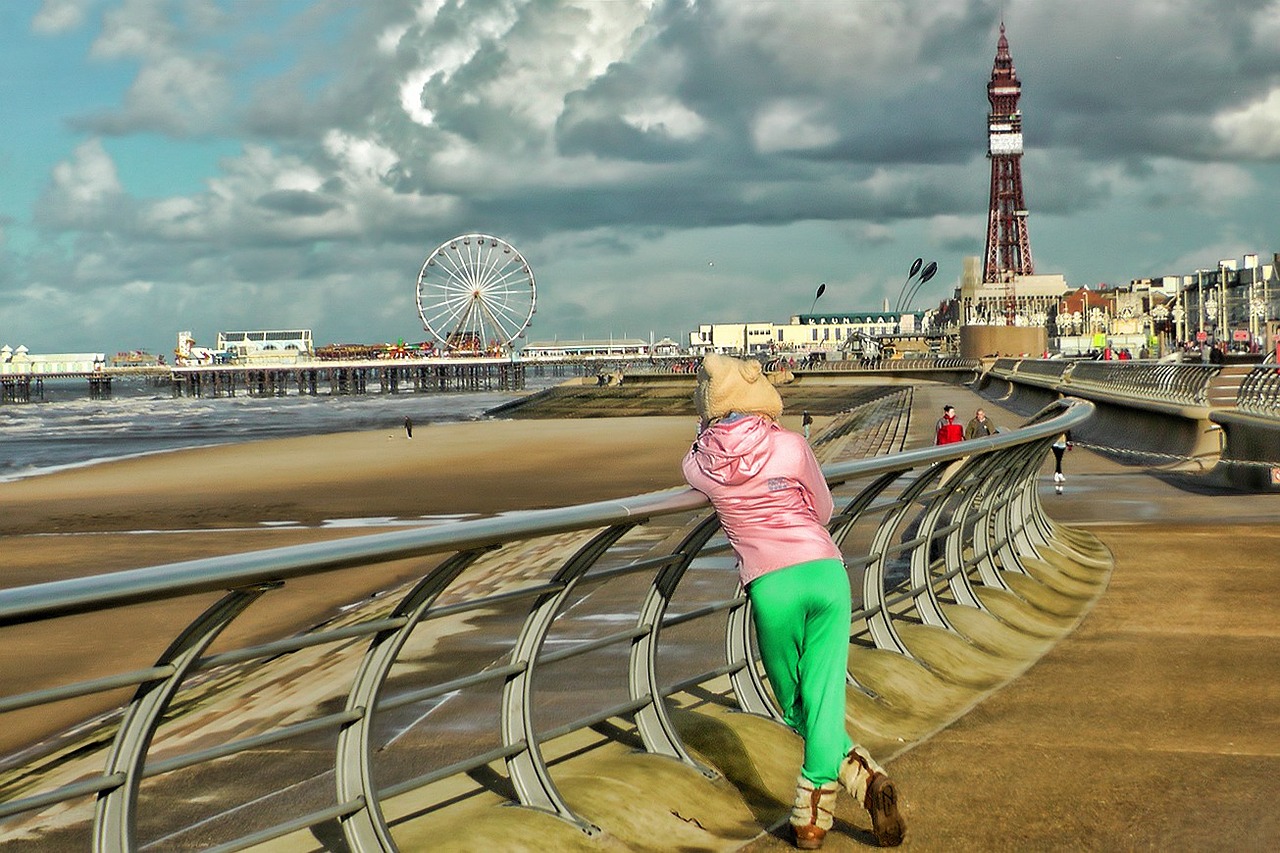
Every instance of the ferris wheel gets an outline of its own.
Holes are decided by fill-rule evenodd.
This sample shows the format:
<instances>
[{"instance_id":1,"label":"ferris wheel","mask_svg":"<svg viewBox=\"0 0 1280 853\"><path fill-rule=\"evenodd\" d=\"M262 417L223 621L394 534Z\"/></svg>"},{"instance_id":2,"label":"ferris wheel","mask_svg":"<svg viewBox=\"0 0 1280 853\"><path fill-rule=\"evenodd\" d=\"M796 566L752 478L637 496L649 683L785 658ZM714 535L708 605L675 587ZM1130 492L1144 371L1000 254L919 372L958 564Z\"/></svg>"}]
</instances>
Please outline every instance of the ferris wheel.
<instances>
[{"instance_id":1,"label":"ferris wheel","mask_svg":"<svg viewBox=\"0 0 1280 853\"><path fill-rule=\"evenodd\" d=\"M445 349L469 353L497 352L509 347L527 328L536 309L536 288L533 273L523 256L504 240L484 234L469 234L456 237L441 245L428 256L418 277L416 299L419 314L424 326Z\"/></svg>"}]
</instances>

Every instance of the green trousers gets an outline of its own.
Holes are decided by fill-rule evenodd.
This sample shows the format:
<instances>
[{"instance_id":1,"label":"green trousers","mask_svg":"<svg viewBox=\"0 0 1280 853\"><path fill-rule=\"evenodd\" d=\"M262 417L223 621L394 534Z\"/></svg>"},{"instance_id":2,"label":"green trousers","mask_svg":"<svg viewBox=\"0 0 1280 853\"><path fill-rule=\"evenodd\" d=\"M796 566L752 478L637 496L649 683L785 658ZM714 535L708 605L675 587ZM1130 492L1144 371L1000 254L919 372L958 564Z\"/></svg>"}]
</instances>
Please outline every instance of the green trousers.
<instances>
[{"instance_id":1,"label":"green trousers","mask_svg":"<svg viewBox=\"0 0 1280 853\"><path fill-rule=\"evenodd\" d=\"M845 727L846 683L851 614L851 589L846 569L838 559L823 559L772 571L753 580L747 587L763 666L786 723L804 738L803 776L817 786L836 780L841 761L853 746Z\"/></svg>"}]
</instances>

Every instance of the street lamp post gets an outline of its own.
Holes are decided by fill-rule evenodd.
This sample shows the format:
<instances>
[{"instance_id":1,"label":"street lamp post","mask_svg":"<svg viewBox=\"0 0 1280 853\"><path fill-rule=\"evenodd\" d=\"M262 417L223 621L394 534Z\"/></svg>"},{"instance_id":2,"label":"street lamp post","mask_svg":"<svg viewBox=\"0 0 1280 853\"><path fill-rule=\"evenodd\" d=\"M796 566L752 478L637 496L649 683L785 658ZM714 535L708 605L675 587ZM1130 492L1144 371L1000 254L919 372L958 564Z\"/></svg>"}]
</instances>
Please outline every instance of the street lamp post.
<instances>
[{"instance_id":1,"label":"street lamp post","mask_svg":"<svg viewBox=\"0 0 1280 853\"><path fill-rule=\"evenodd\" d=\"M1153 307L1150 312L1150 318L1153 325L1153 330L1157 332L1158 339L1157 354L1162 356L1165 346L1165 337L1166 323L1170 314L1169 310L1164 304L1160 304Z\"/></svg>"},{"instance_id":2,"label":"street lamp post","mask_svg":"<svg viewBox=\"0 0 1280 853\"><path fill-rule=\"evenodd\" d=\"M1197 302L1195 310L1196 326L1196 331L1199 332L1203 330L1203 322L1202 315L1204 310L1203 306L1204 302L1203 285L1203 270L1197 270Z\"/></svg>"}]
</instances>

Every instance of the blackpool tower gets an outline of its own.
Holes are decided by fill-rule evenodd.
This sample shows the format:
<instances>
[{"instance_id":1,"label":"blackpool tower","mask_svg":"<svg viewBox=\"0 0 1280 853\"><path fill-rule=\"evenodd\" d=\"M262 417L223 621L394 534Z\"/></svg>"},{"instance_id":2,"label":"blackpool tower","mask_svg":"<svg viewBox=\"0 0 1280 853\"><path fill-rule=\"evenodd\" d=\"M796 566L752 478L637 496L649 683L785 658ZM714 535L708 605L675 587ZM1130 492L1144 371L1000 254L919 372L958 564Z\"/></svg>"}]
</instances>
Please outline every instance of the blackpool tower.
<instances>
[{"instance_id":1,"label":"blackpool tower","mask_svg":"<svg viewBox=\"0 0 1280 853\"><path fill-rule=\"evenodd\" d=\"M1019 104L1021 85L1014 69L1002 21L996 56L987 90L991 109L988 118L989 139L988 156L991 162L989 213L983 281L987 283L1002 283L1011 289L1015 277L1034 274L1026 222L1028 212L1024 203L1020 161L1024 149Z\"/></svg>"}]
</instances>

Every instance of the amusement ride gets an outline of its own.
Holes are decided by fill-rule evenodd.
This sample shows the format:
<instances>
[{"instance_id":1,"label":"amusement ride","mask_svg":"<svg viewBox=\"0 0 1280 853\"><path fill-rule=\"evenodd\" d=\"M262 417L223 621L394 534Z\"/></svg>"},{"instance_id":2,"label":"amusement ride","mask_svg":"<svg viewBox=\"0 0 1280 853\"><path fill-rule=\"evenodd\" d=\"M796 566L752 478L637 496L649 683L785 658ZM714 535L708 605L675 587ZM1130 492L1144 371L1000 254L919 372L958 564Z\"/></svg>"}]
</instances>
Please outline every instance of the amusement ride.
<instances>
[{"instance_id":1,"label":"amusement ride","mask_svg":"<svg viewBox=\"0 0 1280 853\"><path fill-rule=\"evenodd\" d=\"M515 341L523 336L536 310L536 287L533 273L527 261L514 247L500 238L483 234L465 234L447 241L428 255L418 276L416 296L418 311L425 330L433 336L442 350L463 354L500 354L509 350Z\"/></svg>"}]
</instances>

